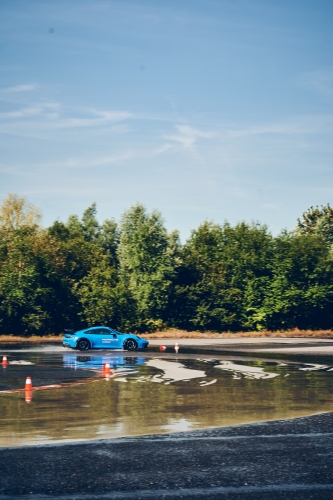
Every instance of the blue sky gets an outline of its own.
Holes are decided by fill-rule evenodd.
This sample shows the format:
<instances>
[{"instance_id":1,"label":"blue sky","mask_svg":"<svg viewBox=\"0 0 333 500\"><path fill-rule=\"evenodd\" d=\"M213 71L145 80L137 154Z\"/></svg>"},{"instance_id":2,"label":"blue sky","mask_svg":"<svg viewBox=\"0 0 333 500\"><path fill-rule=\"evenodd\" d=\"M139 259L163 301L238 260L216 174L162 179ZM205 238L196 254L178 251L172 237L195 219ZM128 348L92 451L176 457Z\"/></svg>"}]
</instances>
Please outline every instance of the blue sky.
<instances>
[{"instance_id":1,"label":"blue sky","mask_svg":"<svg viewBox=\"0 0 333 500\"><path fill-rule=\"evenodd\" d=\"M119 218L124 209L139 201L150 210L157 208L165 218L168 229L179 228L183 240L205 219L232 222L258 220L267 224L275 234L285 227L292 230L298 218L310 205L333 203L333 2L312 0L189 0L120 1L60 0L3 0L0 4L0 199L10 191L23 195L43 210L45 226L56 220L64 220L72 213L81 214L93 201L97 203L99 219Z\"/></svg>"}]
</instances>

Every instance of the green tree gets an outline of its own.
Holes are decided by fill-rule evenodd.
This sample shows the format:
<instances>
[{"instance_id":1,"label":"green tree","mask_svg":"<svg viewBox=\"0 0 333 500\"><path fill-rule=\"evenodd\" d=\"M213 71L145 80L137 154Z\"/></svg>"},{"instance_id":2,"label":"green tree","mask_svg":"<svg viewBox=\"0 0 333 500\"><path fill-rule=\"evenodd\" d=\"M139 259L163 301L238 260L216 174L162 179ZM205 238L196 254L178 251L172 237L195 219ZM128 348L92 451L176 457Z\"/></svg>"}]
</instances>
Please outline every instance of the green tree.
<instances>
[{"instance_id":1,"label":"green tree","mask_svg":"<svg viewBox=\"0 0 333 500\"><path fill-rule=\"evenodd\" d=\"M265 296L258 313L264 315L266 322L265 326L270 329L289 328L331 328L333 323L333 263L332 254L323 237L314 233L296 234L285 232L274 240L274 257L271 264L272 276L265 288Z\"/></svg>"},{"instance_id":2,"label":"green tree","mask_svg":"<svg viewBox=\"0 0 333 500\"><path fill-rule=\"evenodd\" d=\"M320 209L318 206L314 207L310 207L307 211L303 213L302 219L298 219L298 223L296 229L298 233L303 234L318 234L322 236L328 243L333 244L333 208L331 208L329 204L325 205L322 205Z\"/></svg>"},{"instance_id":3,"label":"green tree","mask_svg":"<svg viewBox=\"0 0 333 500\"><path fill-rule=\"evenodd\" d=\"M248 225L242 222L233 229L227 222L222 226L205 221L197 230L193 231L190 238L184 246L182 253L182 263L179 269L175 285L174 298L174 310L173 325L185 328L224 330L234 330L255 326L258 319L257 309L262 299L258 293L253 293L253 288L259 289L259 282L263 283L269 276L268 263L271 257L272 249L272 238L266 227L256 224ZM252 315L256 317L255 321L251 319Z\"/></svg>"},{"instance_id":4,"label":"green tree","mask_svg":"<svg viewBox=\"0 0 333 500\"><path fill-rule=\"evenodd\" d=\"M143 205L137 204L124 213L119 227L112 218L98 224L96 203L86 209L81 218L72 214L65 223L57 221L45 230L41 226L41 212L24 198L11 193L4 200L0 208L0 333L31 334L59 333L64 326L81 327L87 324L109 324L120 329L152 330L167 325L188 329L239 330L244 329L333 328L333 210L329 205L308 209L294 232L284 231L274 239L264 225L240 223L233 227L227 222L221 225L206 221L193 231L183 247L176 230L169 235L159 212L148 213Z\"/></svg>"},{"instance_id":5,"label":"green tree","mask_svg":"<svg viewBox=\"0 0 333 500\"><path fill-rule=\"evenodd\" d=\"M170 240L160 213L154 210L150 215L142 204L137 204L124 213L121 219L120 230L120 241L118 251L120 281L124 290L128 290L131 298L135 304L132 320L133 327L139 329L154 329L163 325L167 309L171 284L174 273L173 260L173 251L170 247Z\"/></svg>"},{"instance_id":6,"label":"green tree","mask_svg":"<svg viewBox=\"0 0 333 500\"><path fill-rule=\"evenodd\" d=\"M101 255L96 263L88 273L79 283L77 289L77 295L82 306L82 311L80 314L86 321L89 325L101 324L118 326L120 322L120 313L119 315L120 306L117 286L118 282L118 274L116 268L110 266L108 259Z\"/></svg>"},{"instance_id":7,"label":"green tree","mask_svg":"<svg viewBox=\"0 0 333 500\"><path fill-rule=\"evenodd\" d=\"M28 204L26 200L15 195L9 195L4 201L0 209L0 327L2 332L6 333L25 334L36 333L43 334L55 331L57 323L66 316L66 309L61 302L64 292L64 284L56 269L60 265L55 243L39 225L40 213L38 209Z\"/></svg>"},{"instance_id":8,"label":"green tree","mask_svg":"<svg viewBox=\"0 0 333 500\"><path fill-rule=\"evenodd\" d=\"M96 217L97 213L96 203L94 203L85 210L82 217L82 221L81 225L84 236L87 241L94 241L98 240L100 235L101 229Z\"/></svg>"},{"instance_id":9,"label":"green tree","mask_svg":"<svg viewBox=\"0 0 333 500\"><path fill-rule=\"evenodd\" d=\"M106 311L107 292L111 301L113 284L108 292L108 283L114 283L117 273L117 247L119 238L116 223L112 220L106 220L101 227L96 218L96 205L94 203L84 211L81 221L76 215L71 215L66 223L56 221L48 230L49 235L57 241L57 250L62 266L58 268L58 272L67 283L67 306L70 311L68 322L72 327L77 328L89 323L103 323L107 317L109 322L114 316L112 306L109 312Z\"/></svg>"},{"instance_id":10,"label":"green tree","mask_svg":"<svg viewBox=\"0 0 333 500\"><path fill-rule=\"evenodd\" d=\"M13 231L22 229L23 228L37 228L40 226L41 216L41 211L36 207L29 203L25 197L21 197L16 194L9 193L3 201L0 208L0 229L2 238L8 236L9 238Z\"/></svg>"}]
</instances>

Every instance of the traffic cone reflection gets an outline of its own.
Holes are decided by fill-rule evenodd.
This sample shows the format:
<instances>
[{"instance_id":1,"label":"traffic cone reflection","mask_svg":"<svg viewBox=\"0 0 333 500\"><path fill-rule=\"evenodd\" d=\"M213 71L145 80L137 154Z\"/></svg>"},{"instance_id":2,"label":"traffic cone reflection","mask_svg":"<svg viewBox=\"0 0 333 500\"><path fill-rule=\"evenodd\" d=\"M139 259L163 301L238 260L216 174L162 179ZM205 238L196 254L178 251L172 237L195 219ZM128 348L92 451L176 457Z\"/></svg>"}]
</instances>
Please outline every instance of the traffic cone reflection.
<instances>
[{"instance_id":1,"label":"traffic cone reflection","mask_svg":"<svg viewBox=\"0 0 333 500\"><path fill-rule=\"evenodd\" d=\"M159 348L160 351L165 351L167 349L166 346L160 345Z\"/></svg>"},{"instance_id":2,"label":"traffic cone reflection","mask_svg":"<svg viewBox=\"0 0 333 500\"><path fill-rule=\"evenodd\" d=\"M110 366L110 363L106 363L105 366L104 364L102 369L105 377L105 378L107 381L111 379L110 378L112 373Z\"/></svg>"},{"instance_id":3,"label":"traffic cone reflection","mask_svg":"<svg viewBox=\"0 0 333 500\"><path fill-rule=\"evenodd\" d=\"M112 372L110 367L110 363L105 363L107 364L103 365L103 370L105 374L111 374Z\"/></svg>"},{"instance_id":4,"label":"traffic cone reflection","mask_svg":"<svg viewBox=\"0 0 333 500\"><path fill-rule=\"evenodd\" d=\"M34 391L30 390L25 390L25 399L26 403L31 403L32 399L32 392Z\"/></svg>"},{"instance_id":5,"label":"traffic cone reflection","mask_svg":"<svg viewBox=\"0 0 333 500\"><path fill-rule=\"evenodd\" d=\"M7 366L9 363L7 357L8 356L3 356L2 362L2 366Z\"/></svg>"}]
</instances>

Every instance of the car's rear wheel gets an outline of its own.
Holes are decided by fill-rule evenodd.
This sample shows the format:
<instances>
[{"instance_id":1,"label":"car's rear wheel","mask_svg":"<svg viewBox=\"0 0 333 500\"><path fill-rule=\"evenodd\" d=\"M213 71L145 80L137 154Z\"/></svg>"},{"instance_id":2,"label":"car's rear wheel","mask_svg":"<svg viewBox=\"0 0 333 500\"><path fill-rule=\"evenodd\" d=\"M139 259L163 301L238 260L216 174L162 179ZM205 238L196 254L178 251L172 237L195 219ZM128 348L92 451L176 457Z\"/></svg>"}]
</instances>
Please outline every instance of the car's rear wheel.
<instances>
[{"instance_id":1,"label":"car's rear wheel","mask_svg":"<svg viewBox=\"0 0 333 500\"><path fill-rule=\"evenodd\" d=\"M84 339L79 339L76 346L80 351L84 351L89 349L90 347L90 343L88 339L82 338Z\"/></svg>"},{"instance_id":2,"label":"car's rear wheel","mask_svg":"<svg viewBox=\"0 0 333 500\"><path fill-rule=\"evenodd\" d=\"M124 350L133 351L137 350L138 346L137 342L133 339L127 339L124 344L123 346Z\"/></svg>"}]
</instances>

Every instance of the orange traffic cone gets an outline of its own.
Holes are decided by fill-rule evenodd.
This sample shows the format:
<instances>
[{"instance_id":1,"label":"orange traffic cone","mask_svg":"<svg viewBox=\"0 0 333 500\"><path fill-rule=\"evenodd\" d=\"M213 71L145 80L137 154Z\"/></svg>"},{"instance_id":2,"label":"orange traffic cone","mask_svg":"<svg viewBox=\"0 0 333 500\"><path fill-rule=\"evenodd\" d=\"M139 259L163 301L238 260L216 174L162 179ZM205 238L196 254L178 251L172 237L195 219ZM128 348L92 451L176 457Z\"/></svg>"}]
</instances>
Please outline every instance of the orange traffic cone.
<instances>
[{"instance_id":1,"label":"orange traffic cone","mask_svg":"<svg viewBox=\"0 0 333 500\"><path fill-rule=\"evenodd\" d=\"M30 390L25 390L25 399L26 403L31 403L32 399L32 392L34 391Z\"/></svg>"},{"instance_id":2,"label":"orange traffic cone","mask_svg":"<svg viewBox=\"0 0 333 500\"><path fill-rule=\"evenodd\" d=\"M9 363L7 359L7 356L3 356L2 362L2 366L7 366Z\"/></svg>"},{"instance_id":3,"label":"orange traffic cone","mask_svg":"<svg viewBox=\"0 0 333 500\"><path fill-rule=\"evenodd\" d=\"M160 345L159 350L161 351L165 351L167 349L166 346Z\"/></svg>"},{"instance_id":4,"label":"orange traffic cone","mask_svg":"<svg viewBox=\"0 0 333 500\"><path fill-rule=\"evenodd\" d=\"M103 370L105 374L109 374L113 372L111 372L110 364L108 363L107 363L103 366Z\"/></svg>"},{"instance_id":5,"label":"orange traffic cone","mask_svg":"<svg viewBox=\"0 0 333 500\"><path fill-rule=\"evenodd\" d=\"M25 386L25 391L32 391L32 382L31 377L28 376L26 379Z\"/></svg>"}]
</instances>

